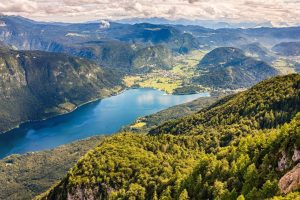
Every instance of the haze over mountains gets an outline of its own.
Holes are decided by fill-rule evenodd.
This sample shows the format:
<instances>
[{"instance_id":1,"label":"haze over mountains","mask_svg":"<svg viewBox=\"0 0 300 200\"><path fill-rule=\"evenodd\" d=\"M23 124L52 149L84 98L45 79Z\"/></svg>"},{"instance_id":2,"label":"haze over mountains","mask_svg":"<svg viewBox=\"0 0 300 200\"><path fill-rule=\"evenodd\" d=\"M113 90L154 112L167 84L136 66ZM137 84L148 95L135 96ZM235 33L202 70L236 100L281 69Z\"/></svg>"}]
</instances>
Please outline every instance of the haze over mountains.
<instances>
[{"instance_id":1,"label":"haze over mountains","mask_svg":"<svg viewBox=\"0 0 300 200\"><path fill-rule=\"evenodd\" d=\"M174 20L170 20L163 18L154 17L152 18L131 18L127 19L117 20L117 22L128 24L144 23L159 24L187 25L191 25L200 26L207 28L213 29L230 28L251 28L270 27L274 27L272 23L270 22L259 23L251 22L229 22L214 20L193 20L183 19L185 18Z\"/></svg>"},{"instance_id":2,"label":"haze over mountains","mask_svg":"<svg viewBox=\"0 0 300 200\"><path fill-rule=\"evenodd\" d=\"M112 40L123 41L142 44L167 44L171 49L179 51L181 49L191 50L197 48L207 48L213 46L237 45L259 41L263 45L273 43L279 43L279 41L294 40L300 39L299 32L299 27L274 28L240 29L222 29L216 30L195 26L169 25L135 24L122 24L111 22L109 27L103 27L100 22L95 23L77 24L61 24L37 22L19 17L1 16L1 41L14 46L19 49L57 51L62 47L72 44L79 44L94 41L103 41Z\"/></svg>"}]
</instances>

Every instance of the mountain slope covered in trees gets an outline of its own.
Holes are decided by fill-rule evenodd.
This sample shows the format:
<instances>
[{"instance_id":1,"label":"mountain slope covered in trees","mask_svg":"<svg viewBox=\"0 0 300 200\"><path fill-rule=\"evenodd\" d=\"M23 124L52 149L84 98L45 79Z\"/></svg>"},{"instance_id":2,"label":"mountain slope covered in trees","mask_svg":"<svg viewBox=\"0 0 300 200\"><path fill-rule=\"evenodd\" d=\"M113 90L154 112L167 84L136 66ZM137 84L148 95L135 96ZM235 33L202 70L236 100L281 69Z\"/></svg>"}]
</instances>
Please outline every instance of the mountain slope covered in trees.
<instances>
[{"instance_id":1,"label":"mountain slope covered in trees","mask_svg":"<svg viewBox=\"0 0 300 200\"><path fill-rule=\"evenodd\" d=\"M16 200L30 200L39 194L49 189L54 184L65 176L69 169L77 163L78 159L91 149L97 147L103 141L103 136L96 136L94 137L85 139L61 146L54 149L37 152L33 152L20 155L12 155L0 160L0 199L3 200L11 199Z\"/></svg>"},{"instance_id":2,"label":"mountain slope covered in trees","mask_svg":"<svg viewBox=\"0 0 300 200\"><path fill-rule=\"evenodd\" d=\"M281 43L280 43L276 45L271 49L279 54L287 56L299 56L300 54L300 42L283 42Z\"/></svg>"},{"instance_id":3,"label":"mountain slope covered in trees","mask_svg":"<svg viewBox=\"0 0 300 200\"><path fill-rule=\"evenodd\" d=\"M299 123L299 104L300 75L293 74L288 76L274 78L264 81L245 92L224 98L210 107L192 115L173 121L168 122L152 131L152 135L124 133L113 136L105 141L99 146L85 155L59 184L36 199L75 199L79 198L94 199L231 199L264 199L286 194L297 195L297 193L289 193L296 190L299 183L295 180L289 180L288 174L298 170L297 165L299 158L298 153L300 136Z\"/></svg>"},{"instance_id":4,"label":"mountain slope covered in trees","mask_svg":"<svg viewBox=\"0 0 300 200\"><path fill-rule=\"evenodd\" d=\"M34 51L17 51L6 48L1 48L0 55L0 101L0 132L5 131L16 126L20 123L29 120L37 120L73 110L76 106L94 99L103 97L113 93L116 86L121 85L121 79L119 74L111 70L101 68L94 63L81 58L77 58L63 54Z\"/></svg>"},{"instance_id":5,"label":"mountain slope covered in trees","mask_svg":"<svg viewBox=\"0 0 300 200\"><path fill-rule=\"evenodd\" d=\"M197 69L201 72L200 76L194 78L195 82L205 86L220 88L227 88L234 89L244 87L249 87L267 78L274 76L278 74L277 70L272 67L266 63L247 56L244 53L241 49L230 47L221 47L213 50L204 56L204 57L200 62Z\"/></svg>"},{"instance_id":6,"label":"mountain slope covered in trees","mask_svg":"<svg viewBox=\"0 0 300 200\"><path fill-rule=\"evenodd\" d=\"M191 199L236 199L240 196L246 199L269 199L276 195L289 193L298 189L300 184L299 180L299 175L295 174L293 178L289 177L283 178L288 171L293 169L299 173L299 166L297 166L299 159L298 155L300 147L299 145L300 135L300 113L291 122L278 129L261 130L257 131L252 131L252 134L235 141L231 145L218 149L215 154L208 154L200 158L199 164L195 167L193 172L182 184L182 191L186 190Z\"/></svg>"},{"instance_id":7,"label":"mountain slope covered in trees","mask_svg":"<svg viewBox=\"0 0 300 200\"><path fill-rule=\"evenodd\" d=\"M236 125L240 125L244 124L248 126L252 129L260 129L273 128L291 120L300 109L300 74L293 74L286 76L280 76L266 80L243 92L227 97L207 108L195 114L176 120L168 122L159 126L151 131L152 134L170 133L173 134L201 134L204 129L211 128L216 128L221 126Z\"/></svg>"},{"instance_id":8,"label":"mountain slope covered in trees","mask_svg":"<svg viewBox=\"0 0 300 200\"><path fill-rule=\"evenodd\" d=\"M12 155L0 160L0 185L3 185L0 189L0 199L30 200L37 195L49 189L54 184L61 180L70 169L76 164L77 160L89 150L98 146L103 140L103 136L97 136L78 141L49 150L19 155ZM145 132L145 128L149 129L152 127L170 119L179 118L185 115L196 112L218 100L220 97L213 96L211 97L203 97L188 103L172 107L157 113L145 117L144 121L146 126L138 130Z\"/></svg>"}]
</instances>

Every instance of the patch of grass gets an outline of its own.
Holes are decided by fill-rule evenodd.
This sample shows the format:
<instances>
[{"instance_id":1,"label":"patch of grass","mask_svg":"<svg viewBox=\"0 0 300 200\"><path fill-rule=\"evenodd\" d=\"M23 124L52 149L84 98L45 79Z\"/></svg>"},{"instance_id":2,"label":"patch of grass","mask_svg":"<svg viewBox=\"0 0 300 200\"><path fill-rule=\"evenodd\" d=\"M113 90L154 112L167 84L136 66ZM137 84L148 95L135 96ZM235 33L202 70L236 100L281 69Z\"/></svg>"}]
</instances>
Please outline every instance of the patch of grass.
<instances>
[{"instance_id":1,"label":"patch of grass","mask_svg":"<svg viewBox=\"0 0 300 200\"><path fill-rule=\"evenodd\" d=\"M125 76L123 79L123 81L125 85L125 86L130 87L131 87L136 84L137 84L138 81L141 81L141 77L137 76Z\"/></svg>"},{"instance_id":2,"label":"patch of grass","mask_svg":"<svg viewBox=\"0 0 300 200\"><path fill-rule=\"evenodd\" d=\"M131 126L129 127L135 129L139 129L146 126L146 123L144 122L137 122L135 123Z\"/></svg>"},{"instance_id":3,"label":"patch of grass","mask_svg":"<svg viewBox=\"0 0 300 200\"><path fill-rule=\"evenodd\" d=\"M129 87L137 86L143 88L152 88L162 90L168 93L173 93L175 89L179 88L183 86L191 86L191 79L198 74L197 66L199 62L207 52L203 51L196 50L191 52L190 54L185 55L181 55L174 58L175 62L170 70L157 69L150 72L146 74L141 74L130 76L125 76L123 80L124 84Z\"/></svg>"},{"instance_id":4,"label":"patch of grass","mask_svg":"<svg viewBox=\"0 0 300 200\"><path fill-rule=\"evenodd\" d=\"M182 76L186 78L190 78L196 75L197 73L197 69L196 71L197 66L200 61L208 51L198 50L194 50L196 51L192 51L190 54L177 56L175 59L175 63L173 67L172 72L178 75Z\"/></svg>"},{"instance_id":5,"label":"patch of grass","mask_svg":"<svg viewBox=\"0 0 300 200\"><path fill-rule=\"evenodd\" d=\"M149 87L162 90L168 93L172 93L174 89L178 88L181 84L181 81L179 80L172 80L171 78L165 77L152 77L148 79L146 79L138 83L142 88L147 88Z\"/></svg>"}]
</instances>

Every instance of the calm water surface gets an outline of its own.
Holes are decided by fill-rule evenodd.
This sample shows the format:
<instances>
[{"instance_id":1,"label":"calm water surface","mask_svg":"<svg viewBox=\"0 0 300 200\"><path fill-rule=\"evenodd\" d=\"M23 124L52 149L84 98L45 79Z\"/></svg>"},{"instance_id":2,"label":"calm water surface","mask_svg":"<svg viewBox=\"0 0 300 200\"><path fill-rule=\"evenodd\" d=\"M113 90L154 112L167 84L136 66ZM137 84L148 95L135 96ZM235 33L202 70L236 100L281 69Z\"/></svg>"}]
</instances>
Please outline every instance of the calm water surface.
<instances>
[{"instance_id":1,"label":"calm water surface","mask_svg":"<svg viewBox=\"0 0 300 200\"><path fill-rule=\"evenodd\" d=\"M183 103L188 102L200 97L209 96L209 94L205 93L190 95L166 95L164 92L152 89L130 89L118 95L107 98L100 101L93 102L80 107L73 112L42 121L26 123L22 125L18 128L11 131L0 136L0 158L16 153L23 153L48 149L77 140L96 135L108 135L118 131L121 127L129 124L133 122L139 117L151 114L169 107Z\"/></svg>"}]
</instances>

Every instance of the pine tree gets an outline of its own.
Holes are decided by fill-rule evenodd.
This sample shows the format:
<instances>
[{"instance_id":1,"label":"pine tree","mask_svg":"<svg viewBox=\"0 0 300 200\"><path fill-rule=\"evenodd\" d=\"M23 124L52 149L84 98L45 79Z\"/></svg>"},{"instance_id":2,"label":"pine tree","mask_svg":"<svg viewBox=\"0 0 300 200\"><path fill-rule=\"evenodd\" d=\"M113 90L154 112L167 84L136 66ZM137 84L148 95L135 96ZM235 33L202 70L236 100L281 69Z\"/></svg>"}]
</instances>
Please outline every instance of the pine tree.
<instances>
[{"instance_id":1,"label":"pine tree","mask_svg":"<svg viewBox=\"0 0 300 200\"><path fill-rule=\"evenodd\" d=\"M181 193L179 197L179 200L188 200L189 198L188 193L186 189L184 189Z\"/></svg>"}]
</instances>

